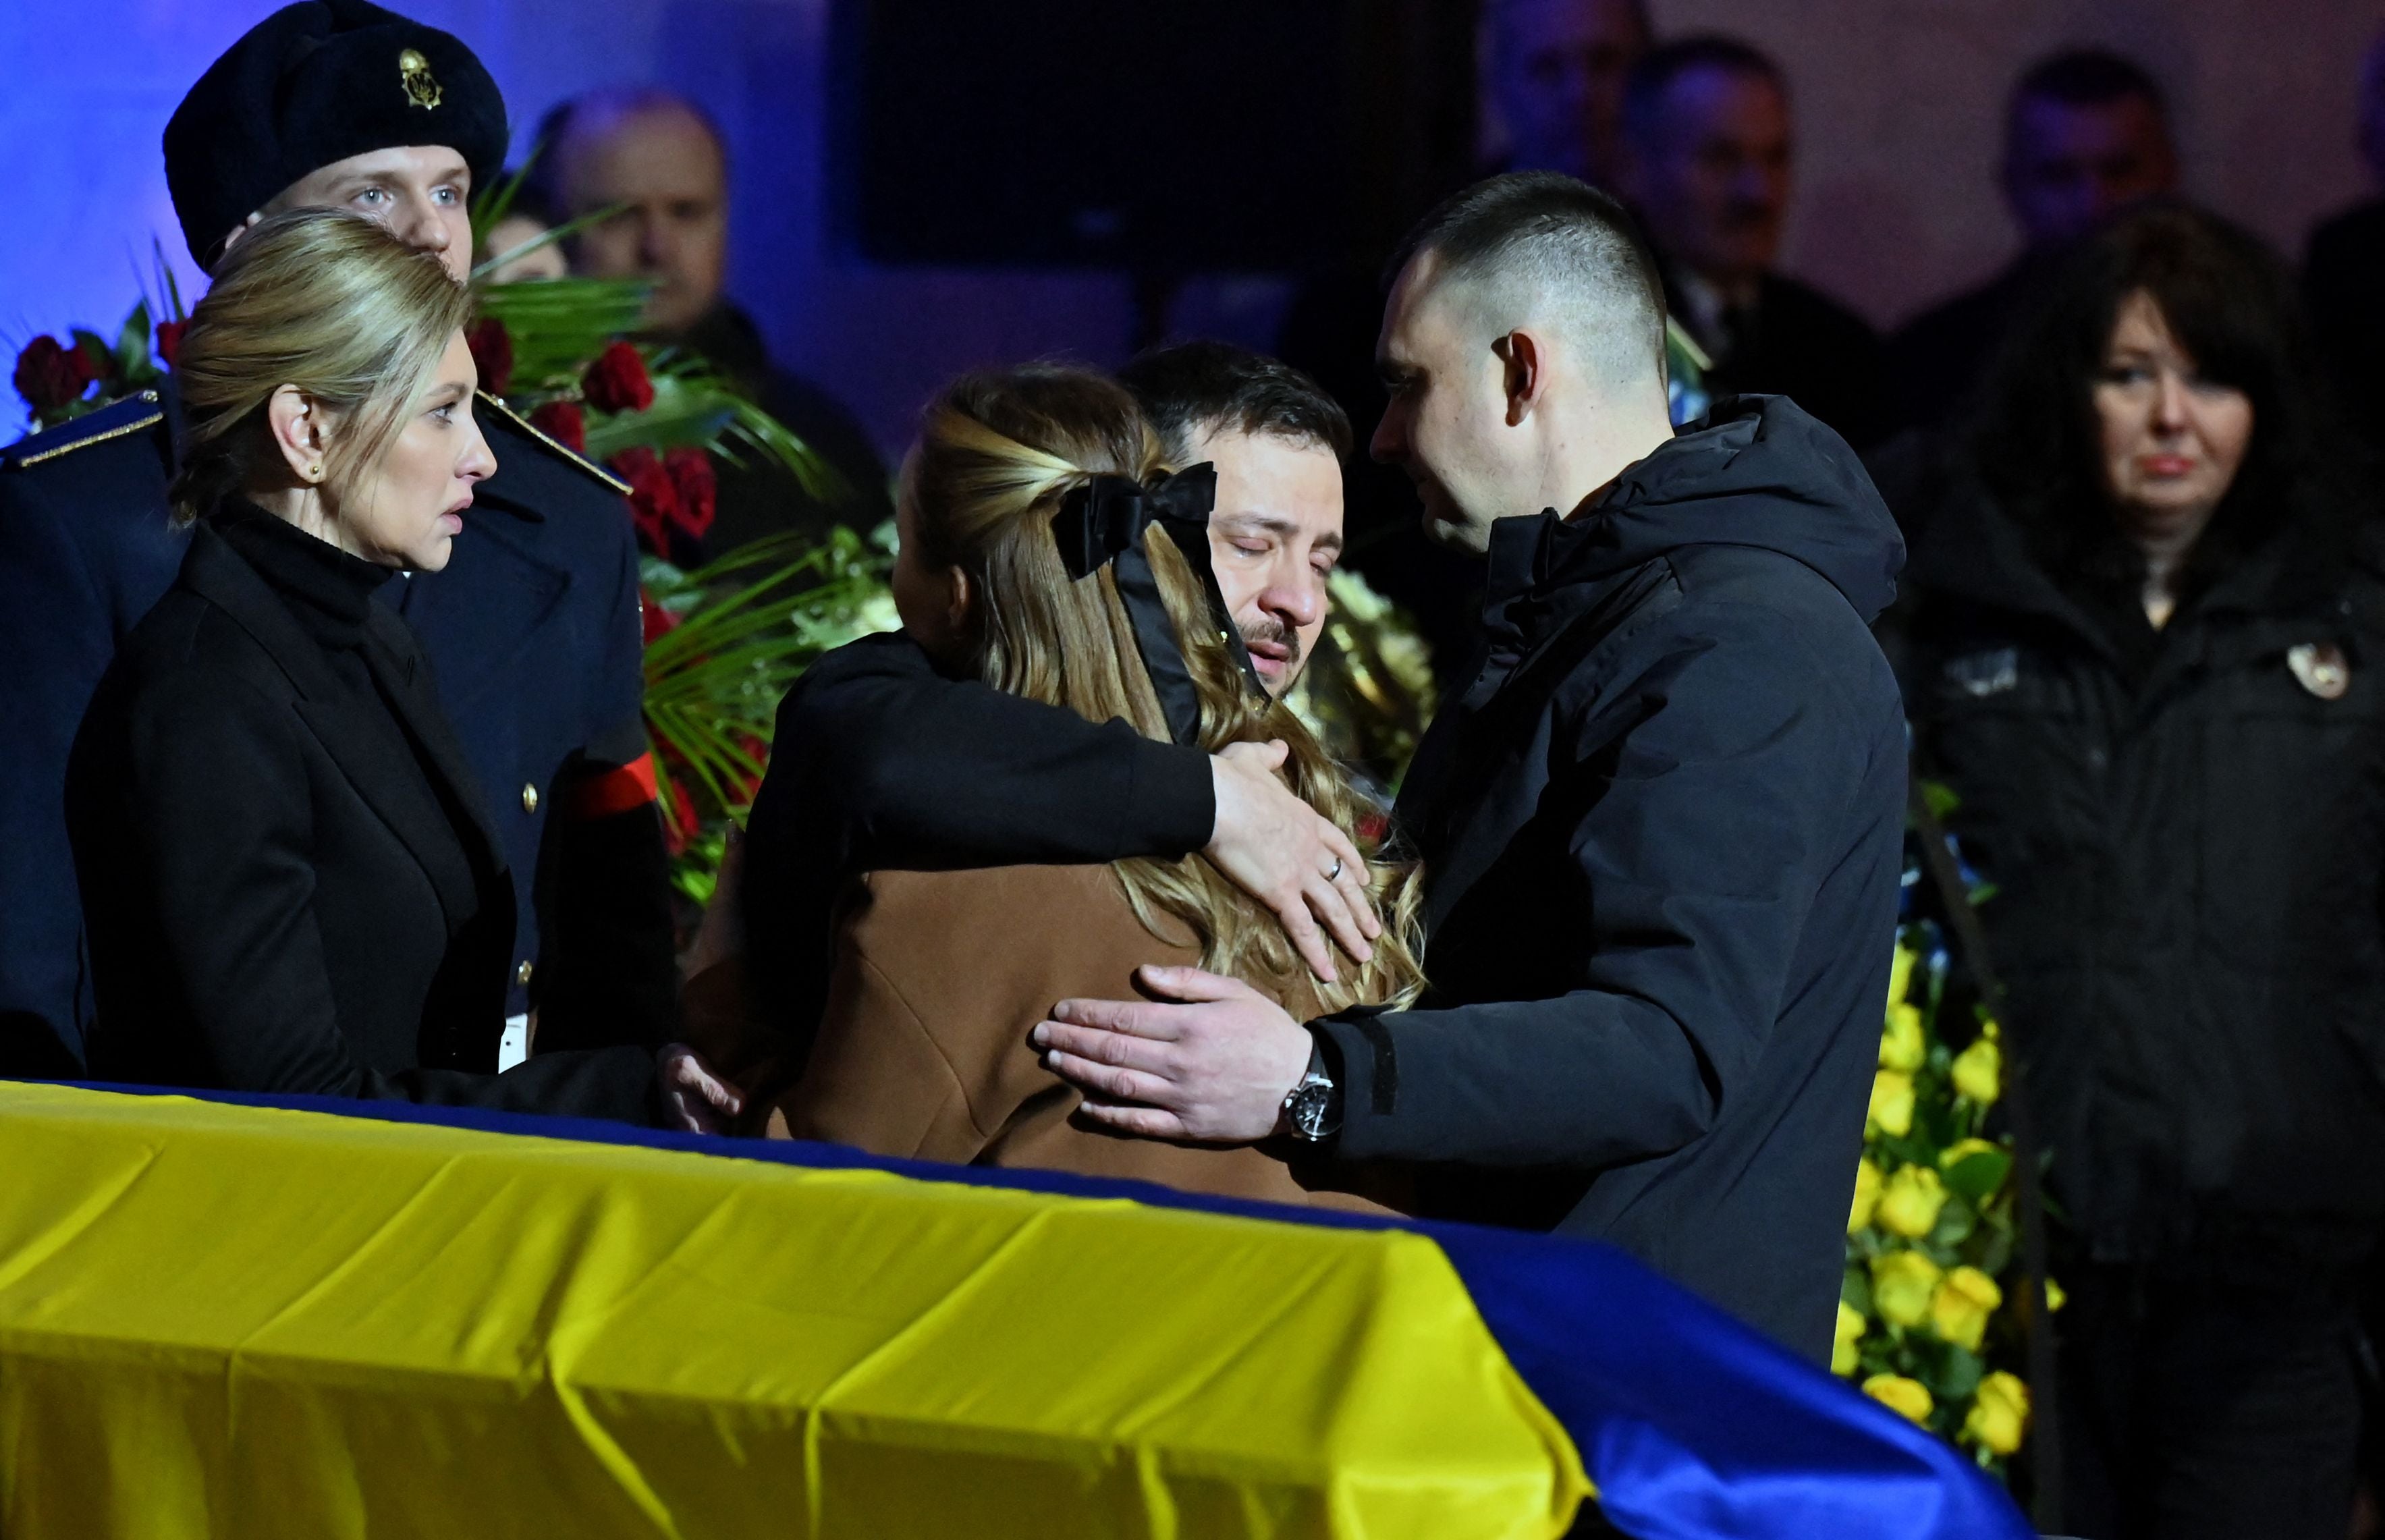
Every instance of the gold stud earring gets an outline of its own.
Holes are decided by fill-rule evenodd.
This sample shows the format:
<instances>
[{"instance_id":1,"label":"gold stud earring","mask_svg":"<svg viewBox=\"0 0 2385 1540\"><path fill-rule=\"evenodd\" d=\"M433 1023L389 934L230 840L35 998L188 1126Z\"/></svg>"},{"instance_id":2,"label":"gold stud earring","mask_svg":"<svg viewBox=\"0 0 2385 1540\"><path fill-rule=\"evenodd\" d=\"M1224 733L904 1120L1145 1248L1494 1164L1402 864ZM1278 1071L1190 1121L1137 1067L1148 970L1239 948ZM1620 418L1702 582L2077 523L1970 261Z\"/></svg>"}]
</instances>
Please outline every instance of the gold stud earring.
<instances>
[{"instance_id":1,"label":"gold stud earring","mask_svg":"<svg viewBox=\"0 0 2385 1540\"><path fill-rule=\"evenodd\" d=\"M309 466L306 471L307 478L311 481L320 481L324 474L324 466L318 462Z\"/></svg>"}]
</instances>

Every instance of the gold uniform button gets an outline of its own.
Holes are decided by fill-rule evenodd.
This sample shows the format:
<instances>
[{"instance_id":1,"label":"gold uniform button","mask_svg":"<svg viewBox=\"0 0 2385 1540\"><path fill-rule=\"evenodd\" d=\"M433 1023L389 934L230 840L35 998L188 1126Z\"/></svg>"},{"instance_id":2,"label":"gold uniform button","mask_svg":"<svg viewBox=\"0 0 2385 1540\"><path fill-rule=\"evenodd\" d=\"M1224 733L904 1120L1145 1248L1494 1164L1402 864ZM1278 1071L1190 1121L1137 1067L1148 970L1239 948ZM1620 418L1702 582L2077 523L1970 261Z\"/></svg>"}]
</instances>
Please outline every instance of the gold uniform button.
<instances>
[{"instance_id":1,"label":"gold uniform button","mask_svg":"<svg viewBox=\"0 0 2385 1540\"><path fill-rule=\"evenodd\" d=\"M526 986L530 983L533 974L533 963L526 958L518 965L515 976L519 984Z\"/></svg>"},{"instance_id":2,"label":"gold uniform button","mask_svg":"<svg viewBox=\"0 0 2385 1540\"><path fill-rule=\"evenodd\" d=\"M534 784L525 783L521 792L521 805L525 813L535 813L538 808L540 799L538 792Z\"/></svg>"}]
</instances>

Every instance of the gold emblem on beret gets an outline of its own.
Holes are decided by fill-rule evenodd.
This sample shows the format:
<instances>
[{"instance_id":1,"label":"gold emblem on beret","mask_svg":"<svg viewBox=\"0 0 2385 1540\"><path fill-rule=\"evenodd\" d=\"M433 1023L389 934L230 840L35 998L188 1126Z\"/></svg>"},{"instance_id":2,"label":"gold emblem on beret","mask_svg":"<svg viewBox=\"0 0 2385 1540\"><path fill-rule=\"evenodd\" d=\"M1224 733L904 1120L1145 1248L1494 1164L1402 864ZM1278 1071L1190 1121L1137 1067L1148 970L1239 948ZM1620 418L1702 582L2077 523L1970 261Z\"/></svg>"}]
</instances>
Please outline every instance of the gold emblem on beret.
<instances>
[{"instance_id":1,"label":"gold emblem on beret","mask_svg":"<svg viewBox=\"0 0 2385 1540\"><path fill-rule=\"evenodd\" d=\"M427 110L436 108L442 101L442 88L431 72L426 57L414 48L402 50L398 59L402 86L410 104Z\"/></svg>"}]
</instances>

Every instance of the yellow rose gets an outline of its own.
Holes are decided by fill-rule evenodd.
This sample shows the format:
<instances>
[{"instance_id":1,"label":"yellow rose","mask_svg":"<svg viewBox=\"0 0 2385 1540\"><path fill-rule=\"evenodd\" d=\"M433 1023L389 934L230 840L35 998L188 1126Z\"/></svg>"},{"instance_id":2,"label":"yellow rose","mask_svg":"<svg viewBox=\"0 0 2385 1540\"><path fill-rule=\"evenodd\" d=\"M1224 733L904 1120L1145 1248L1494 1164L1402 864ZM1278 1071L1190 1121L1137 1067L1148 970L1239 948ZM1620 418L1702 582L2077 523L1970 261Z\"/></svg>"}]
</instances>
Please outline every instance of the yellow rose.
<instances>
[{"instance_id":1,"label":"yellow rose","mask_svg":"<svg viewBox=\"0 0 2385 1540\"><path fill-rule=\"evenodd\" d=\"M1917 1423L1926 1425L1934 1404L1928 1388L1912 1379L1890 1373L1874 1374L1863 1382L1862 1388L1865 1393Z\"/></svg>"},{"instance_id":2,"label":"yellow rose","mask_svg":"<svg viewBox=\"0 0 2385 1540\"><path fill-rule=\"evenodd\" d=\"M1993 1036L1984 1034L1955 1058L1952 1065L1951 1077L1957 1094L1983 1107L1993 1104L2001 1094L2002 1051Z\"/></svg>"},{"instance_id":3,"label":"yellow rose","mask_svg":"<svg viewBox=\"0 0 2385 1540\"><path fill-rule=\"evenodd\" d=\"M1871 1128L1890 1136L1902 1137L1910 1133L1914 1108L1914 1083L1909 1073L1882 1069L1876 1073L1867 1118Z\"/></svg>"},{"instance_id":4,"label":"yellow rose","mask_svg":"<svg viewBox=\"0 0 2385 1540\"><path fill-rule=\"evenodd\" d=\"M1889 1007L1879 1052L1879 1068L1909 1073L1921 1068L1927 1056L1920 1009L1911 1004L1898 1004Z\"/></svg>"},{"instance_id":5,"label":"yellow rose","mask_svg":"<svg viewBox=\"0 0 2385 1540\"><path fill-rule=\"evenodd\" d=\"M1869 1264L1874 1308L1881 1319L1894 1325L1910 1328L1921 1325L1929 1316L1931 1300L1942 1275L1939 1267L1927 1257L1915 1251L1897 1251L1873 1258Z\"/></svg>"},{"instance_id":6,"label":"yellow rose","mask_svg":"<svg viewBox=\"0 0 2385 1540\"><path fill-rule=\"evenodd\" d=\"M1910 985L1912 972L1918 959L1917 952L1900 945L1893 948L1888 1002L1891 1010L1906 999Z\"/></svg>"},{"instance_id":7,"label":"yellow rose","mask_svg":"<svg viewBox=\"0 0 2385 1540\"><path fill-rule=\"evenodd\" d=\"M1948 1195L1939 1172L1925 1167L1908 1165L1901 1167L1886 1179L1873 1218L1876 1224L1892 1233L1917 1239L1930 1233Z\"/></svg>"},{"instance_id":8,"label":"yellow rose","mask_svg":"<svg viewBox=\"0 0 2385 1540\"><path fill-rule=\"evenodd\" d=\"M1847 1232L1853 1236L1871 1222L1881 1187L1881 1172L1868 1157L1859 1158Z\"/></svg>"},{"instance_id":9,"label":"yellow rose","mask_svg":"<svg viewBox=\"0 0 2385 1540\"><path fill-rule=\"evenodd\" d=\"M2011 1455L2021 1446L2030 1410L2029 1392L2025 1383L2009 1372L1999 1371L1986 1374L1976 1390L1974 1401L1965 1420L1961 1433L1964 1441L1977 1444L1998 1455Z\"/></svg>"},{"instance_id":10,"label":"yellow rose","mask_svg":"<svg viewBox=\"0 0 2385 1540\"><path fill-rule=\"evenodd\" d=\"M1866 1317L1841 1299L1838 1306L1830 1371L1842 1377L1852 1377L1858 1365L1858 1345L1867 1327Z\"/></svg>"},{"instance_id":11,"label":"yellow rose","mask_svg":"<svg viewBox=\"0 0 2385 1540\"><path fill-rule=\"evenodd\" d=\"M1932 1296L1930 1307L1931 1322L1941 1337L1972 1351L1978 1351L1989 1319L2004 1300L2000 1287L1985 1272L1969 1266L1957 1266L1946 1273Z\"/></svg>"}]
</instances>

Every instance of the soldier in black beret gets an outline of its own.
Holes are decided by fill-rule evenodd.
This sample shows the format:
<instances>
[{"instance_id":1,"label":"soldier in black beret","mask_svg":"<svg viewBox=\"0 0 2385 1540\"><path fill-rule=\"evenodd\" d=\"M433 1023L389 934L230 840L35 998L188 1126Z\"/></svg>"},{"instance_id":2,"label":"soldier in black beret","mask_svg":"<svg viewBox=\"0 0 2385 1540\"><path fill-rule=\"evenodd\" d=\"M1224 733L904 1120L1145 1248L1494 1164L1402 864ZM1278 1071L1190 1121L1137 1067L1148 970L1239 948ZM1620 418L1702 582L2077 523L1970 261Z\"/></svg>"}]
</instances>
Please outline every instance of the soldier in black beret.
<instances>
[{"instance_id":1,"label":"soldier in black beret","mask_svg":"<svg viewBox=\"0 0 2385 1540\"><path fill-rule=\"evenodd\" d=\"M477 411L500 469L481 488L448 570L410 575L381 591L418 633L437 670L440 695L504 833L519 913L509 1040L536 1014L538 1049L663 1042L675 1024L677 983L664 846L642 720L642 636L634 537L619 482L531 427L484 393ZM74 1075L92 1008L62 798L69 747L119 641L174 581L184 545L167 517L178 412L170 383L0 450L0 715L13 740L0 774L0 1075ZM470 266L469 193L501 168L508 136L501 94L469 49L455 37L361 0L302 0L266 18L209 68L171 118L164 140L169 184L193 257L207 268L260 217L287 207L337 206L370 216L463 276Z\"/></svg>"}]
</instances>

